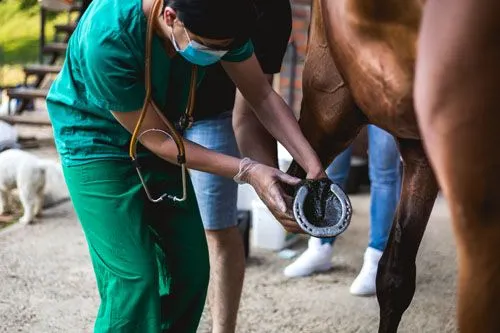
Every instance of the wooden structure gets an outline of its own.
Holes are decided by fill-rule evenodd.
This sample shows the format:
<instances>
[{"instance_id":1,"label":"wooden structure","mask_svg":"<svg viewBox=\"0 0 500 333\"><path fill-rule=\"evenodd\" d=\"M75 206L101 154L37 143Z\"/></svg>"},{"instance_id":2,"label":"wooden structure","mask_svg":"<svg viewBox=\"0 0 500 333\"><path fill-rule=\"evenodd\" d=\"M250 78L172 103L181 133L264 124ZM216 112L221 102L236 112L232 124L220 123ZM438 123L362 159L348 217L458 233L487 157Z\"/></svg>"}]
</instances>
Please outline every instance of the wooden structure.
<instances>
[{"instance_id":1,"label":"wooden structure","mask_svg":"<svg viewBox=\"0 0 500 333\"><path fill-rule=\"evenodd\" d=\"M27 65L23 68L25 76L24 83L22 87L8 89L7 93L9 109L8 111L9 115L13 115L20 114L27 109L28 105L34 100L38 98L45 99L48 92L48 88L43 88L43 84L48 75L57 74L61 69L61 64L64 58L69 38L76 27L77 21L71 21L71 14L75 12L81 12L81 3L76 1L72 4L69 4L65 1L48 1L41 1L40 10L40 19L41 24L40 33L40 48L39 63ZM46 32L47 14L51 11L64 11L68 13L68 24L55 25L55 37L53 41L47 42L46 37ZM20 101L14 110L10 110L10 99L16 99ZM33 85L28 85L28 79L34 77Z\"/></svg>"}]
</instances>

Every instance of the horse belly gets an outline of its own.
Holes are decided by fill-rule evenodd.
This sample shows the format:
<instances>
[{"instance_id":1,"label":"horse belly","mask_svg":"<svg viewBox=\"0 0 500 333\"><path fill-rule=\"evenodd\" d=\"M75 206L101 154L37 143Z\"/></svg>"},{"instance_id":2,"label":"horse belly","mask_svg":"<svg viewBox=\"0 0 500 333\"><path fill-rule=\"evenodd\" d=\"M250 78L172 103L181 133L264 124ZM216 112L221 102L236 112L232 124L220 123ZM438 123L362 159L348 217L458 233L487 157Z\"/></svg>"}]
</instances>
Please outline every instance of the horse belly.
<instances>
[{"instance_id":1,"label":"horse belly","mask_svg":"<svg viewBox=\"0 0 500 333\"><path fill-rule=\"evenodd\" d=\"M357 65L346 68L345 77L346 81L357 104L366 116L370 123L374 124L387 130L398 137L419 139L419 132L413 102L413 81L398 68L394 62L390 61L375 63L368 61L363 61L363 58L359 58L360 60Z\"/></svg>"}]
</instances>

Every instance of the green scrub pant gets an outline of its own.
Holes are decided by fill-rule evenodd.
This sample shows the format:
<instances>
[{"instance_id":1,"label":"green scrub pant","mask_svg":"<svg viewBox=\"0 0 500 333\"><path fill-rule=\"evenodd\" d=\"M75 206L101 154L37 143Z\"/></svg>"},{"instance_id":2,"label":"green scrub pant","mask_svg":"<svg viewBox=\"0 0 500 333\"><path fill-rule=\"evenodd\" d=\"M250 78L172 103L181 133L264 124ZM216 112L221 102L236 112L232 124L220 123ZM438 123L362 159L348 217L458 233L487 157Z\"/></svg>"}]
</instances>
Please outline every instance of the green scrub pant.
<instances>
[{"instance_id":1,"label":"green scrub pant","mask_svg":"<svg viewBox=\"0 0 500 333\"><path fill-rule=\"evenodd\" d=\"M153 333L164 332L195 333L204 307L209 275L209 264L206 240L194 193L190 181L187 202L175 203L168 200L155 204L148 200L131 161L122 160L93 161L83 165L64 167L64 174L72 201L86 238L101 300L93 332L100 333ZM180 169L155 157L147 157L142 160L142 171L151 191L156 195L165 193L181 195Z\"/></svg>"}]
</instances>

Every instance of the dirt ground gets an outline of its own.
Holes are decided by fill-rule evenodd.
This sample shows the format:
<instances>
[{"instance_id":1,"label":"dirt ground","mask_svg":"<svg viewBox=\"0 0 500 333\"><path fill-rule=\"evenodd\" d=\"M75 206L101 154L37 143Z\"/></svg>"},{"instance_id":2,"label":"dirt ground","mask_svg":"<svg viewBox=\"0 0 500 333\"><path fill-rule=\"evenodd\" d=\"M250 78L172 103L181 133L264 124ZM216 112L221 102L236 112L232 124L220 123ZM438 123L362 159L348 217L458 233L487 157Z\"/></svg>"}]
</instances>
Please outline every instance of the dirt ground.
<instances>
[{"instance_id":1,"label":"dirt ground","mask_svg":"<svg viewBox=\"0 0 500 333\"><path fill-rule=\"evenodd\" d=\"M0 232L0 332L52 333L91 332L98 303L98 296L85 241L70 202L44 212L42 217L37 223L24 227L13 225ZM365 194L351 195L354 212L350 228L340 237L335 246L334 269L329 272L302 279L287 279L282 274L282 270L292 259L282 259L273 251L252 248L247 268L243 294L238 323L237 333L277 333L376 332L378 325L378 305L374 297L364 298L354 297L349 294L348 288L361 266L363 253L368 237L369 196ZM439 198L420 249L417 264L417 291L412 303L403 318L399 332L417 333L422 332L456 332L454 321L455 301L455 251L448 212L444 201ZM210 321L206 310L198 333L210 333ZM40 155L55 157L54 150L37 150ZM305 238L293 247L299 250L306 246Z\"/></svg>"}]
</instances>

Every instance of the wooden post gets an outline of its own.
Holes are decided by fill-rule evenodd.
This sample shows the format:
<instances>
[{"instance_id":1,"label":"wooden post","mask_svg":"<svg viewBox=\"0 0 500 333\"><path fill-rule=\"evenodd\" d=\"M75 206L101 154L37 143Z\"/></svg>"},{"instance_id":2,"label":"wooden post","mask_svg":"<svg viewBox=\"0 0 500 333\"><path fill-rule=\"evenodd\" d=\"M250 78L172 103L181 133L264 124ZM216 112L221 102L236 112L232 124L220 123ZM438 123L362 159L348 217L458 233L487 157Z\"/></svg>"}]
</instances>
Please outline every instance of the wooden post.
<instances>
[{"instance_id":1,"label":"wooden post","mask_svg":"<svg viewBox=\"0 0 500 333\"><path fill-rule=\"evenodd\" d=\"M46 9L41 4L40 9L41 24L40 33L40 40L39 59L39 63L42 64L44 63L43 55L43 51L45 43L45 31L46 13Z\"/></svg>"}]
</instances>

